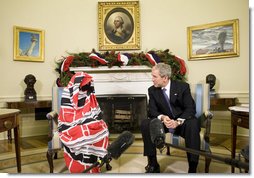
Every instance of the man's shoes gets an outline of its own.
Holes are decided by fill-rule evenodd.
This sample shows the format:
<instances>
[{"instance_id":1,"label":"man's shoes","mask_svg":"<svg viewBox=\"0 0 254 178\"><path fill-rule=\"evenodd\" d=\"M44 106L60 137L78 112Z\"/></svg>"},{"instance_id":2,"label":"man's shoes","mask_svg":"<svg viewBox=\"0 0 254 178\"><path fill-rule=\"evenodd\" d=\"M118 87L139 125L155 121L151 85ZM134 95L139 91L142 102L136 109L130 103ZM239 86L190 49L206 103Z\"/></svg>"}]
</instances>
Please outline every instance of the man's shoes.
<instances>
[{"instance_id":1,"label":"man's shoes","mask_svg":"<svg viewBox=\"0 0 254 178\"><path fill-rule=\"evenodd\" d=\"M156 166L147 165L145 168L146 170L145 174L146 173L160 173L160 167L158 163Z\"/></svg>"},{"instance_id":2,"label":"man's shoes","mask_svg":"<svg viewBox=\"0 0 254 178\"><path fill-rule=\"evenodd\" d=\"M188 173L196 173L196 171L197 173L196 168L189 168Z\"/></svg>"},{"instance_id":3,"label":"man's shoes","mask_svg":"<svg viewBox=\"0 0 254 178\"><path fill-rule=\"evenodd\" d=\"M189 168L188 173L196 173L197 171L196 172L198 163L194 162L190 162L189 164Z\"/></svg>"},{"instance_id":4,"label":"man's shoes","mask_svg":"<svg viewBox=\"0 0 254 178\"><path fill-rule=\"evenodd\" d=\"M145 167L146 172L147 171L150 165L148 163Z\"/></svg>"}]
</instances>

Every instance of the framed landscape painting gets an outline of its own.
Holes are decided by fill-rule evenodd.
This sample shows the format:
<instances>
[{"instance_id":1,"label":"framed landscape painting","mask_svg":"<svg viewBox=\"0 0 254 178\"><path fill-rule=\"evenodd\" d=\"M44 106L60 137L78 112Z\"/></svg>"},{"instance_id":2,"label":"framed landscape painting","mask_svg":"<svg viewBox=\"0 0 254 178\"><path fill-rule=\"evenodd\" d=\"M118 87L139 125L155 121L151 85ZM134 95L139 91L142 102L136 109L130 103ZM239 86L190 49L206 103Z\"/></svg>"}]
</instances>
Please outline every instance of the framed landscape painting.
<instances>
[{"instance_id":1,"label":"framed landscape painting","mask_svg":"<svg viewBox=\"0 0 254 178\"><path fill-rule=\"evenodd\" d=\"M44 30L37 29L24 27L16 26L14 26L14 60L21 61L41 62L45 61L44 60L44 34L45 34Z\"/></svg>"},{"instance_id":2,"label":"framed landscape painting","mask_svg":"<svg viewBox=\"0 0 254 178\"><path fill-rule=\"evenodd\" d=\"M239 56L239 31L238 27L239 23L238 19L233 19L235 20L231 20L201 25L189 27L187 28L188 44L188 59L191 60L210 59L219 58L232 57Z\"/></svg>"}]
</instances>

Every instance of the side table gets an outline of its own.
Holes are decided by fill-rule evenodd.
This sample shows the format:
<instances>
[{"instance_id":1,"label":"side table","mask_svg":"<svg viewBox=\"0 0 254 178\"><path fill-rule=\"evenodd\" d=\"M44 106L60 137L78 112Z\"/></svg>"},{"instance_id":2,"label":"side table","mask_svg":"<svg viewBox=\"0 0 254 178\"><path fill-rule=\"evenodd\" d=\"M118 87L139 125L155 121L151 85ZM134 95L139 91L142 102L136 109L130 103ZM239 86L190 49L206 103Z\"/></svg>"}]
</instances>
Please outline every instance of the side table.
<instances>
[{"instance_id":1,"label":"side table","mask_svg":"<svg viewBox=\"0 0 254 178\"><path fill-rule=\"evenodd\" d=\"M15 129L14 130L15 150L16 154L17 172L20 173L21 173L21 161L20 144L19 126L19 116L20 110L16 109L0 109L0 132L11 131L11 129Z\"/></svg>"},{"instance_id":2,"label":"side table","mask_svg":"<svg viewBox=\"0 0 254 178\"><path fill-rule=\"evenodd\" d=\"M235 106L236 107L232 106L234 107L229 107L229 109L231 112L231 150L232 148L231 157L233 159L235 159L236 148L237 130L237 125L238 127L242 127L248 129L249 129L249 109L247 108L243 108ZM231 172L233 173L235 172L235 168L233 165L231 168Z\"/></svg>"},{"instance_id":3,"label":"side table","mask_svg":"<svg viewBox=\"0 0 254 178\"><path fill-rule=\"evenodd\" d=\"M238 98L225 98L215 97L211 97L210 104L210 108L211 110L222 111L224 110L227 111L229 106L233 106L236 105L236 99Z\"/></svg>"},{"instance_id":4,"label":"side table","mask_svg":"<svg viewBox=\"0 0 254 178\"><path fill-rule=\"evenodd\" d=\"M46 108L51 108L51 100L44 100L40 101L30 102L21 101L7 102L7 108L12 109L17 109L21 110L21 114L22 113L22 109L33 108L31 109L39 108L37 109ZM7 136L8 134L8 141L11 143L12 140L11 131L8 131Z\"/></svg>"}]
</instances>

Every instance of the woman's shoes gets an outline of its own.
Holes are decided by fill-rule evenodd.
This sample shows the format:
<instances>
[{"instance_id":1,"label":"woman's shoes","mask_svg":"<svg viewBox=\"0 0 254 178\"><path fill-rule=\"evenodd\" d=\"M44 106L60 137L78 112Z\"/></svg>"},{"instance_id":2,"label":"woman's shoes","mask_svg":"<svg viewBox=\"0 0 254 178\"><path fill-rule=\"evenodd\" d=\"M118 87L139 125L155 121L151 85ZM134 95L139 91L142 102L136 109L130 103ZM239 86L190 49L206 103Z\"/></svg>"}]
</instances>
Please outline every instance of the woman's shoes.
<instances>
[{"instance_id":1,"label":"woman's shoes","mask_svg":"<svg viewBox=\"0 0 254 178\"><path fill-rule=\"evenodd\" d=\"M152 166L148 164L145 168L146 170L145 174L146 173L160 173L160 166L158 163L156 166Z\"/></svg>"}]
</instances>

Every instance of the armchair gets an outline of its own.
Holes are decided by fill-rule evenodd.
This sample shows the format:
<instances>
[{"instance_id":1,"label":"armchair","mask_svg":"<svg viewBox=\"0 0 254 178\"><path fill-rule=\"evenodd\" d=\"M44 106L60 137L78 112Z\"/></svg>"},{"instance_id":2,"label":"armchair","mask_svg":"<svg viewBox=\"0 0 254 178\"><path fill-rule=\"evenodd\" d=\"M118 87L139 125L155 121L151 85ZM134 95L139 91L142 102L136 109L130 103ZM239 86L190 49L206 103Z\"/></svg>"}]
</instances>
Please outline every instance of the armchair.
<instances>
[{"instance_id":1,"label":"armchair","mask_svg":"<svg viewBox=\"0 0 254 178\"><path fill-rule=\"evenodd\" d=\"M53 156L55 160L56 158L57 160L57 152L61 150L62 148L62 144L59 138L57 130L58 130L58 114L60 109L62 92L63 92L63 88L59 87L53 87L52 90L52 111L47 114L46 116L48 120L49 125L48 138L48 149L46 155L50 170L50 173L53 173L54 168L53 163Z\"/></svg>"},{"instance_id":2,"label":"armchair","mask_svg":"<svg viewBox=\"0 0 254 178\"><path fill-rule=\"evenodd\" d=\"M54 167L53 159L57 159L57 154L63 147L63 146L58 134L58 114L60 110L62 93L64 88L62 87L53 87L52 90L52 111L47 114L46 116L48 120L49 125L48 138L48 149L46 154L47 160L49 165L50 173L53 173ZM111 170L112 168L110 164L108 163L106 163L106 168L107 170Z\"/></svg>"},{"instance_id":3,"label":"armchair","mask_svg":"<svg viewBox=\"0 0 254 178\"><path fill-rule=\"evenodd\" d=\"M209 141L210 136L211 126L211 119L213 118L213 114L210 111L210 101L209 84L203 84L199 83L201 84L192 84L190 85L193 98L195 100L196 106L196 116L199 120L200 118L201 128L200 134L201 144L201 151L203 151L207 153L211 153L210 144L210 139ZM183 138L178 135L170 133L166 133L166 143L168 143L172 144L176 146L185 146L184 138ZM209 167L211 162L211 158L205 158L205 173L209 173ZM171 147L167 146L167 155L170 155L170 148Z\"/></svg>"}]
</instances>

